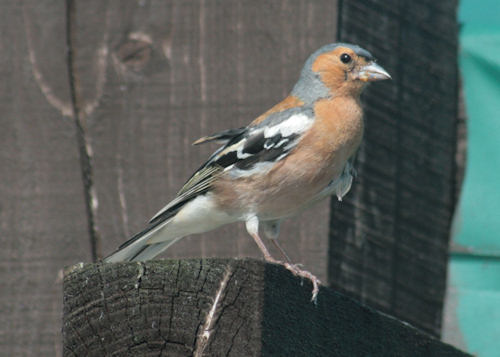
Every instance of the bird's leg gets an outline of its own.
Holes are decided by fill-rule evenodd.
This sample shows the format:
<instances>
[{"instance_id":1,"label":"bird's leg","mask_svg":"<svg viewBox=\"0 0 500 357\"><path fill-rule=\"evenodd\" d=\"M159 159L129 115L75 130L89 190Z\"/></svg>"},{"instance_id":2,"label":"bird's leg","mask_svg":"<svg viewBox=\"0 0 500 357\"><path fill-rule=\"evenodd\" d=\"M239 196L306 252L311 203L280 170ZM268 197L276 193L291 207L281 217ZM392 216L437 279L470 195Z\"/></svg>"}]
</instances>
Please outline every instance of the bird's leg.
<instances>
[{"instance_id":1,"label":"bird's leg","mask_svg":"<svg viewBox=\"0 0 500 357\"><path fill-rule=\"evenodd\" d=\"M259 222L257 217L253 215L253 217L246 221L246 228L248 232L252 237L264 256L264 259L268 262L282 264L282 262L278 261L272 257L269 251L261 239L258 233L258 228Z\"/></svg>"},{"instance_id":2,"label":"bird's leg","mask_svg":"<svg viewBox=\"0 0 500 357\"><path fill-rule=\"evenodd\" d=\"M276 239L270 239L270 240L274 245L280 252L282 256L288 264L293 264L291 260L285 251L278 242L278 240Z\"/></svg>"},{"instance_id":3,"label":"bird's leg","mask_svg":"<svg viewBox=\"0 0 500 357\"><path fill-rule=\"evenodd\" d=\"M262 226L264 233L266 236L274 245L280 252L285 261L292 265L292 261L284 250L279 244L277 240L278 236L279 236L280 226L280 221L276 220L274 221L266 221L262 222Z\"/></svg>"},{"instance_id":4,"label":"bird's leg","mask_svg":"<svg viewBox=\"0 0 500 357\"><path fill-rule=\"evenodd\" d=\"M251 235L261 251L264 256L264 259L268 262L281 264L283 263L273 258L264 244L258 234L251 234Z\"/></svg>"},{"instance_id":5,"label":"bird's leg","mask_svg":"<svg viewBox=\"0 0 500 357\"><path fill-rule=\"evenodd\" d=\"M319 291L319 286L321 282L317 277L310 272L302 269L296 264L293 264L291 260L288 255L279 243L277 239L279 234L279 227L280 229L279 221L265 221L263 225L264 233L280 252L284 259L285 259L285 263L279 262L282 265L296 276L303 278L309 279L313 285L312 297L311 301L316 302L317 295Z\"/></svg>"}]
</instances>

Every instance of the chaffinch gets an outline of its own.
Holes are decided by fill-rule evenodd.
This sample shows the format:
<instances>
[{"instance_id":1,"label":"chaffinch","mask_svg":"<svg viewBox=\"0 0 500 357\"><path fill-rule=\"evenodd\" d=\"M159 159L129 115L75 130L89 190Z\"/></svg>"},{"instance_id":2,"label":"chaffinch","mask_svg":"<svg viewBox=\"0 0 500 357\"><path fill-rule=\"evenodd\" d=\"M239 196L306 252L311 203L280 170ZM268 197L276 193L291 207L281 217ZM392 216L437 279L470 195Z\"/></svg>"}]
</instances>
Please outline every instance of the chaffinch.
<instances>
[{"instance_id":1,"label":"chaffinch","mask_svg":"<svg viewBox=\"0 0 500 357\"><path fill-rule=\"evenodd\" d=\"M248 232L253 238L260 249L266 261L281 264L298 276L310 279L313 285L313 300L315 300L320 282L313 274L294 265L277 241L280 225L283 220L296 214L322 199L335 194L339 200L349 191L353 178L352 160L360 144L363 134L363 113L359 97L367 82L390 79L390 75L375 62L371 54L359 46L343 43L325 45L310 56L303 67L300 77L288 97L257 118L247 126L228 130L197 140L194 144L217 142L223 144L188 180L174 199L156 214L145 229L120 246L118 250L106 258L106 262L147 260L155 257L184 236L208 231L229 223L244 221ZM259 226L283 256L284 262L273 259L259 235Z\"/></svg>"}]
</instances>

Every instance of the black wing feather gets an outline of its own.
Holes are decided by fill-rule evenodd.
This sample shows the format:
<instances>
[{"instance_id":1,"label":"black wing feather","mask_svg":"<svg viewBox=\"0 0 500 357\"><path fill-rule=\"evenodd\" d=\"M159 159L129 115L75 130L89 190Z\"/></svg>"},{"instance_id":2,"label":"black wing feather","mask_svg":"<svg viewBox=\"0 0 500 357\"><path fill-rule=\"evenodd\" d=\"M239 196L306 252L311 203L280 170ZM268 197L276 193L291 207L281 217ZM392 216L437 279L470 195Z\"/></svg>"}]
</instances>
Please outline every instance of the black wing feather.
<instances>
[{"instance_id":1,"label":"black wing feather","mask_svg":"<svg viewBox=\"0 0 500 357\"><path fill-rule=\"evenodd\" d=\"M209 142L213 142L212 141L225 143L238 136L245 132L248 129L245 127L239 127L241 128L236 128L227 130L208 136L203 137L197 140L193 143L193 145L197 145Z\"/></svg>"},{"instance_id":2,"label":"black wing feather","mask_svg":"<svg viewBox=\"0 0 500 357\"><path fill-rule=\"evenodd\" d=\"M254 126L227 130L199 140L195 143L206 142L216 140L226 140L226 144L214 152L205 164L200 167L189 179L179 192L176 198L167 205L151 219L151 223L161 222L169 218L188 202L199 195L204 194L210 190L213 182L225 171L236 169L242 171L253 169L257 163L279 161L288 155L294 148L298 142L306 125L297 132L291 132L286 135L280 130L268 130L277 125L282 125L295 115L302 115L310 123L314 117L312 108L293 108L278 113L272 114L262 122Z\"/></svg>"}]
</instances>

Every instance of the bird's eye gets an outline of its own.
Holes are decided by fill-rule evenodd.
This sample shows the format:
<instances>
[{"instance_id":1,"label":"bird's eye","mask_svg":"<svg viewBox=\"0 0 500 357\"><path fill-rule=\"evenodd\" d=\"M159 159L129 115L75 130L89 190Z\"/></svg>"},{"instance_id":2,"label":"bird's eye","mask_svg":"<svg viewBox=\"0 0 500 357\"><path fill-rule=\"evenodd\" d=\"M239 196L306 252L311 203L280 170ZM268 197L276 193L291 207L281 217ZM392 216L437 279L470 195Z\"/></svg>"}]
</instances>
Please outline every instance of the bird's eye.
<instances>
[{"instance_id":1,"label":"bird's eye","mask_svg":"<svg viewBox=\"0 0 500 357\"><path fill-rule=\"evenodd\" d=\"M344 54L341 54L340 59L343 63L347 64L347 63L351 62L352 59L350 55L346 53L342 53Z\"/></svg>"}]
</instances>

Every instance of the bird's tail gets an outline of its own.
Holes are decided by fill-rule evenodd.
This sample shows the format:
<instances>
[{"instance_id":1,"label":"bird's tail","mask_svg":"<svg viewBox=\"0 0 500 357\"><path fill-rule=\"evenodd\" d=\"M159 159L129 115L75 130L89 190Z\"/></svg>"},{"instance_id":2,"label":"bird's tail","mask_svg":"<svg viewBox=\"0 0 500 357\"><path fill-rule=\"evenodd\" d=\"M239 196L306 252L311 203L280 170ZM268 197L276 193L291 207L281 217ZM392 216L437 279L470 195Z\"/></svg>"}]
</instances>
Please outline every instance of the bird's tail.
<instances>
[{"instance_id":1,"label":"bird's tail","mask_svg":"<svg viewBox=\"0 0 500 357\"><path fill-rule=\"evenodd\" d=\"M115 252L104 258L105 262L136 261L143 261L154 258L182 237L177 236L167 237L163 241L156 243L148 243L151 237L158 233L168 224L168 221L163 221L151 225L131 238L120 246Z\"/></svg>"},{"instance_id":2,"label":"bird's tail","mask_svg":"<svg viewBox=\"0 0 500 357\"><path fill-rule=\"evenodd\" d=\"M205 194L199 194L181 202L173 201L151 220L148 227L131 238L123 244L113 253L104 259L105 262L134 261L143 261L153 258L165 250L184 236L208 231L216 228L224 224L235 222L234 216L230 215L223 211L219 210L212 196Z\"/></svg>"}]
</instances>

